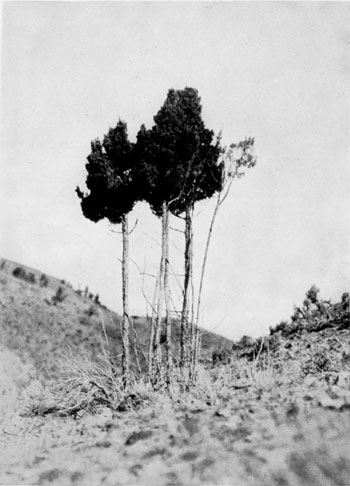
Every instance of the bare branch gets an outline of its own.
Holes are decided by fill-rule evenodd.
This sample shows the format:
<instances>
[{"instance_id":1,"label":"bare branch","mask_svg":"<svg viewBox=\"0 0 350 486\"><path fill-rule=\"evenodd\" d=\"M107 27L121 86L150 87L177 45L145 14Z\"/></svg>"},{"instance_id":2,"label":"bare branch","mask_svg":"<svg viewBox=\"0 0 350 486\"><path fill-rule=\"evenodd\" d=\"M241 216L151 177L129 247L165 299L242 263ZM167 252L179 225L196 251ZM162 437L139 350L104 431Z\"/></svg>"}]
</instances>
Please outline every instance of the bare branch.
<instances>
[{"instance_id":1,"label":"bare branch","mask_svg":"<svg viewBox=\"0 0 350 486\"><path fill-rule=\"evenodd\" d=\"M178 232L184 234L184 230L182 230L175 228L171 226L170 225L170 229L173 231Z\"/></svg>"},{"instance_id":2,"label":"bare branch","mask_svg":"<svg viewBox=\"0 0 350 486\"><path fill-rule=\"evenodd\" d=\"M134 231L138 223L138 219L137 218L133 227L128 233L128 235L131 235Z\"/></svg>"},{"instance_id":3,"label":"bare branch","mask_svg":"<svg viewBox=\"0 0 350 486\"><path fill-rule=\"evenodd\" d=\"M174 214L173 216L174 216L179 219L185 220L185 217L183 216Z\"/></svg>"}]
</instances>

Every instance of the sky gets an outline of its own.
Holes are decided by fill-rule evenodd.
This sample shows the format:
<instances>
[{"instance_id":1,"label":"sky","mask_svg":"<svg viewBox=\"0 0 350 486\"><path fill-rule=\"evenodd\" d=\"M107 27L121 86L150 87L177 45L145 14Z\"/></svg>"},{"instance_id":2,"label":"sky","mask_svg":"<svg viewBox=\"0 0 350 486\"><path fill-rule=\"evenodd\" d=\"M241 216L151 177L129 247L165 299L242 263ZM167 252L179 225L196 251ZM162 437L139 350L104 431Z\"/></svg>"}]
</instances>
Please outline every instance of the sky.
<instances>
[{"instance_id":1,"label":"sky","mask_svg":"<svg viewBox=\"0 0 350 486\"><path fill-rule=\"evenodd\" d=\"M312 284L319 286L321 297L339 301L342 292L350 290L350 151L349 147L350 41L350 4L346 2L6 2L2 3L2 125L0 196L0 255L58 277L99 294L101 301L116 311L121 312L121 230L103 221L96 224L83 217L75 187L85 188L85 165L91 140L102 136L121 119L127 123L130 139L134 141L141 124L152 127L153 118L165 100L169 89L197 88L203 105L203 118L207 127L221 134L224 145L254 136L258 163L243 179L235 182L216 219L208 260L200 325L235 340L246 334L256 337L267 333L270 326L289 318ZM130 216L130 226L137 225L131 236L130 313L136 315L145 315L160 257L160 222L143 202L138 204ZM196 285L214 204L214 200L199 204L196 209L194 250ZM171 257L174 308L182 307L179 292L183 270L182 233L171 231ZM180 230L182 222L176 219L170 225Z\"/></svg>"}]
</instances>

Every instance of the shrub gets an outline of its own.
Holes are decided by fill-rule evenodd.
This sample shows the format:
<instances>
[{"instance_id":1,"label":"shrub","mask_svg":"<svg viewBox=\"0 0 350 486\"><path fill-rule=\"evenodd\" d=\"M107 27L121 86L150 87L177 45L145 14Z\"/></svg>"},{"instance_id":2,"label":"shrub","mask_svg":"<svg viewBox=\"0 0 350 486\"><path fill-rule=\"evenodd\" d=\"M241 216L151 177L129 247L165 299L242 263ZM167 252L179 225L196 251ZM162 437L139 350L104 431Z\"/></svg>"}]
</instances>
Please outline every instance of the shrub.
<instances>
[{"instance_id":1,"label":"shrub","mask_svg":"<svg viewBox=\"0 0 350 486\"><path fill-rule=\"evenodd\" d=\"M96 314L96 310L94 305L91 305L89 308L84 311L84 313L88 315L90 317Z\"/></svg>"},{"instance_id":2,"label":"shrub","mask_svg":"<svg viewBox=\"0 0 350 486\"><path fill-rule=\"evenodd\" d=\"M350 305L349 292L344 292L342 295L341 301L342 305L342 309L345 311L349 311Z\"/></svg>"},{"instance_id":3,"label":"shrub","mask_svg":"<svg viewBox=\"0 0 350 486\"><path fill-rule=\"evenodd\" d=\"M55 295L52 298L52 303L55 305L64 301L67 296L64 292L64 290L60 285L57 290Z\"/></svg>"},{"instance_id":4,"label":"shrub","mask_svg":"<svg viewBox=\"0 0 350 486\"><path fill-rule=\"evenodd\" d=\"M254 346L254 339L249 336L245 335L240 339L240 340L238 343L239 346L243 348L250 347Z\"/></svg>"},{"instance_id":5,"label":"shrub","mask_svg":"<svg viewBox=\"0 0 350 486\"><path fill-rule=\"evenodd\" d=\"M319 289L315 286L317 285L312 285L312 286L306 293L306 297L311 303L316 304L317 301L318 303L318 298L317 294L319 293Z\"/></svg>"},{"instance_id":6,"label":"shrub","mask_svg":"<svg viewBox=\"0 0 350 486\"><path fill-rule=\"evenodd\" d=\"M27 276L26 280L29 282L34 284L35 282L36 284L36 279L34 273L30 272L31 273L27 274Z\"/></svg>"},{"instance_id":7,"label":"shrub","mask_svg":"<svg viewBox=\"0 0 350 486\"><path fill-rule=\"evenodd\" d=\"M272 335L279 332L283 335L285 334L288 327L288 322L286 321L282 321L274 327L270 327L270 335Z\"/></svg>"},{"instance_id":8,"label":"shrub","mask_svg":"<svg viewBox=\"0 0 350 486\"><path fill-rule=\"evenodd\" d=\"M41 287L47 287L48 285L48 279L45 274L42 274L40 278L39 283Z\"/></svg>"},{"instance_id":9,"label":"shrub","mask_svg":"<svg viewBox=\"0 0 350 486\"><path fill-rule=\"evenodd\" d=\"M212 363L213 365L218 364L229 364L231 361L231 353L228 349L222 348L217 348L219 349L215 349L212 353Z\"/></svg>"},{"instance_id":10,"label":"shrub","mask_svg":"<svg viewBox=\"0 0 350 486\"><path fill-rule=\"evenodd\" d=\"M22 267L17 267L13 270L12 274L14 277L19 278L30 283L34 284L36 283L35 274L31 272L28 273L28 275Z\"/></svg>"},{"instance_id":11,"label":"shrub","mask_svg":"<svg viewBox=\"0 0 350 486\"><path fill-rule=\"evenodd\" d=\"M12 273L14 277L18 278L25 279L26 275L26 274L25 270L21 267L16 267L13 271Z\"/></svg>"}]
</instances>

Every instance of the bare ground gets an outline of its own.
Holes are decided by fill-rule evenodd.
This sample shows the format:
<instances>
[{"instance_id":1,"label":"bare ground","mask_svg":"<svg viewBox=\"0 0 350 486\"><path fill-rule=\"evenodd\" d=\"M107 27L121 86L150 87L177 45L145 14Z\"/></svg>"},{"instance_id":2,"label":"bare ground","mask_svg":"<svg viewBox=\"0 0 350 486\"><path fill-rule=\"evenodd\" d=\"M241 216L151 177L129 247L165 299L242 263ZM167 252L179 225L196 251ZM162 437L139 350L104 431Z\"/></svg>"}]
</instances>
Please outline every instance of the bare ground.
<instances>
[{"instance_id":1,"label":"bare ground","mask_svg":"<svg viewBox=\"0 0 350 486\"><path fill-rule=\"evenodd\" d=\"M256 372L255 379L246 385L234 381L231 364L221 368L221 377L214 379L203 368L197 389L171 397L164 393L148 393L130 398L129 404L120 411L98 406L94 413L82 409L73 416L60 416L55 413L37 417L33 412L33 405L43 393L42 385L32 379L30 386L23 386L23 376L31 376L32 371L11 352L2 349L1 362L7 364L6 379L2 378L2 417L0 447L0 484L43 485L194 484L313 484L323 485L350 484L350 398L349 375L343 371L340 375L308 376L292 385L283 374L275 375L272 371Z\"/></svg>"}]
</instances>

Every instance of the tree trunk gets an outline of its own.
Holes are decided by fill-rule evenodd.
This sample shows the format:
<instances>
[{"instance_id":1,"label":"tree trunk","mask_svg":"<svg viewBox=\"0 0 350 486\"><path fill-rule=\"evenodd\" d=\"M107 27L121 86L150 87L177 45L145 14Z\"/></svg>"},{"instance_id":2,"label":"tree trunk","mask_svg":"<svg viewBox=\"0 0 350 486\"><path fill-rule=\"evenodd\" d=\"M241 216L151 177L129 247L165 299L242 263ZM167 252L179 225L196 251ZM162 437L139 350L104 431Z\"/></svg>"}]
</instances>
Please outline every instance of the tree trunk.
<instances>
[{"instance_id":1,"label":"tree trunk","mask_svg":"<svg viewBox=\"0 0 350 486\"><path fill-rule=\"evenodd\" d=\"M127 215L123 217L122 226L123 246L122 269L122 293L123 307L122 330L122 344L123 348L122 353L122 377L124 386L127 388L130 383L130 356L129 333L129 305L128 301L129 275L129 244L128 221L128 217Z\"/></svg>"},{"instance_id":2,"label":"tree trunk","mask_svg":"<svg viewBox=\"0 0 350 486\"><path fill-rule=\"evenodd\" d=\"M190 282L192 271L192 208L186 208L185 223L185 244L184 279L183 300L183 304L181 318L180 352L180 367L183 368L187 365L189 357L188 347L189 343L188 329L189 321L189 299Z\"/></svg>"},{"instance_id":3,"label":"tree trunk","mask_svg":"<svg viewBox=\"0 0 350 486\"><path fill-rule=\"evenodd\" d=\"M156 336L156 332L157 316L159 312L160 293L161 281L161 264L158 271L152 305L151 326L150 332L149 351L148 363L149 371L149 378L152 383L154 380L155 370L155 357L157 350Z\"/></svg>"},{"instance_id":4,"label":"tree trunk","mask_svg":"<svg viewBox=\"0 0 350 486\"><path fill-rule=\"evenodd\" d=\"M165 308L165 318L166 340L166 379L168 386L171 381L172 361L171 338L171 327L170 304L169 272L169 211L167 206L163 206L163 216L164 222L163 226L164 248L164 286Z\"/></svg>"},{"instance_id":5,"label":"tree trunk","mask_svg":"<svg viewBox=\"0 0 350 486\"><path fill-rule=\"evenodd\" d=\"M150 354L149 358L150 362L150 378L152 383L154 384L157 376L159 377L161 373L162 363L162 354L160 344L161 338L162 322L164 298L164 279L165 271L166 249L167 204L163 202L162 219L162 233L161 256L159 272L158 277L158 281L156 285L156 297L155 314L152 320L152 328L151 336L152 340L150 344Z\"/></svg>"},{"instance_id":6,"label":"tree trunk","mask_svg":"<svg viewBox=\"0 0 350 486\"><path fill-rule=\"evenodd\" d=\"M217 201L216 203L208 233L202 266L200 280L197 305L196 320L194 334L193 355L193 359L191 363L190 376L192 380L196 380L196 369L199 356L200 352L201 341L201 337L199 329L200 316L201 300L205 273L208 254L210 243L214 225L219 208L222 201L222 197L221 191L217 197Z\"/></svg>"}]
</instances>

